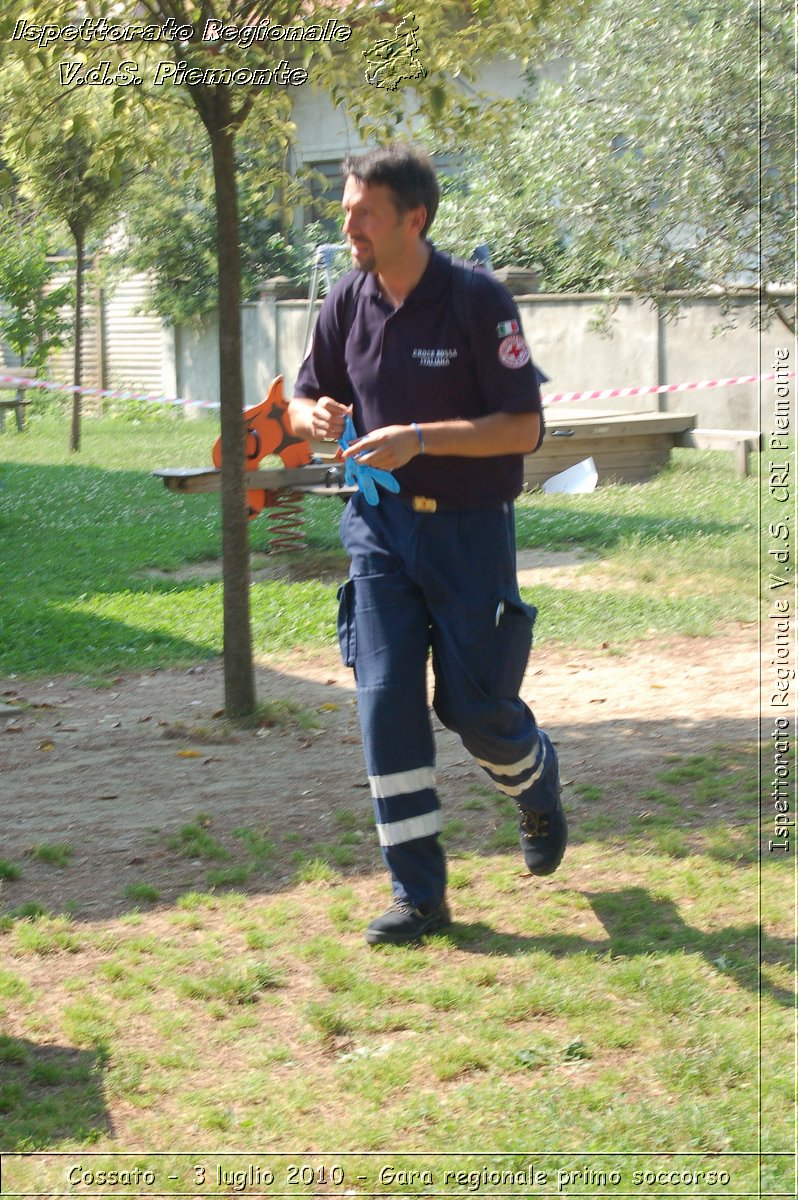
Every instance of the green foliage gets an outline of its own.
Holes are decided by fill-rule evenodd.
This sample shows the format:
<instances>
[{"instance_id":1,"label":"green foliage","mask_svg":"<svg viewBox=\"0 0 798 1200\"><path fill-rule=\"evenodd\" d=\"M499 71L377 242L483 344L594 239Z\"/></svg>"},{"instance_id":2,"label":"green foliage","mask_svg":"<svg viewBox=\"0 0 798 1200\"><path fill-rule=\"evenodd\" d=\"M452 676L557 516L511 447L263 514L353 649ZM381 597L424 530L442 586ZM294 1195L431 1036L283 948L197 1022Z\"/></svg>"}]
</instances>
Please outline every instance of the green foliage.
<instances>
[{"instance_id":1,"label":"green foliage","mask_svg":"<svg viewBox=\"0 0 798 1200\"><path fill-rule=\"evenodd\" d=\"M290 121L291 97L287 89L201 83L186 89L197 119L208 134L213 168L218 257L219 369L226 393L222 411L222 437L229 449L238 442L238 415L244 403L241 369L241 289L239 195L235 149L236 137L256 108L269 124ZM488 131L490 122L477 98L464 93L456 76L470 74L475 40L481 38L487 58L503 45L519 43L519 37L539 16L545 0L521 0L507 4L507 12L485 24L482 7L467 15L458 0L420 0L417 11L424 24L425 52L430 58L422 71L426 86L415 88L413 106L448 134L470 122ZM88 220L80 229L74 207L69 215L56 207L51 182L60 173L66 196L72 191L70 174L82 158L81 137L97 118L95 113L74 115L65 128L52 121L58 136L44 158L50 160L39 176L55 211L64 216L75 238L78 262L78 297L76 326L80 327L80 274L83 234L100 216L109 181L117 189L126 174L130 146L127 117L144 113L137 86L116 88L110 95L112 121L106 137L89 156L79 177ZM250 712L255 704L251 629L248 617L247 538L241 487L226 471L221 494L225 528L225 583L223 602L227 636L224 655L226 711L232 716ZM305 66L313 69L314 84L342 105L364 139L384 125L392 131L403 118L402 105L388 88L372 88L364 70L353 72L348 54L334 54L328 42L308 43ZM217 41L199 35L171 47L190 68L261 66L264 47L238 37ZM385 33L383 6L352 3L338 7L342 21L356 23L365 51ZM22 64L27 74L54 78L60 47L38 49L23 42ZM241 29L252 25L253 7L248 0L228 0L213 11L225 25ZM179 6L179 18L200 30L209 14L208 4L189 0ZM174 22L175 9L168 0L147 0L144 11L153 22ZM17 136L17 166L21 169L31 147L37 146L38 130L30 123ZM139 3L118 4L113 14L120 24L142 16ZM70 449L80 448L80 393L74 398ZM305 22L330 16L327 4L300 7ZM270 7L269 19L296 19L295 5ZM100 0L88 0L87 15L107 18ZM80 328L75 341L75 382L80 383ZM163 94L153 85L145 99L162 109ZM59 0L47 15L54 23L63 9ZM96 66L96 47L81 52ZM289 141L278 134L278 144L287 150ZM164 49L156 45L147 65ZM99 52L106 55L108 46L101 40ZM93 89L77 88L79 96ZM135 47L145 55L143 42Z\"/></svg>"},{"instance_id":2,"label":"green foliage","mask_svg":"<svg viewBox=\"0 0 798 1200\"><path fill-rule=\"evenodd\" d=\"M202 1000L218 998L232 1005L240 1005L257 1003L263 992L283 986L283 973L269 962L257 962L238 972L226 971L207 980L186 980L186 992Z\"/></svg>"},{"instance_id":3,"label":"green foliage","mask_svg":"<svg viewBox=\"0 0 798 1200\"><path fill-rule=\"evenodd\" d=\"M0 331L11 349L19 356L21 365L38 368L46 363L50 352L62 346L70 324L61 311L72 299L72 287L68 284L46 291L46 287L53 273L53 265L47 262L45 240L38 231L26 227L8 215L0 217L0 304Z\"/></svg>"},{"instance_id":4,"label":"green foliage","mask_svg":"<svg viewBox=\"0 0 798 1200\"><path fill-rule=\"evenodd\" d=\"M214 179L204 131L189 122L185 110L171 116L171 146L136 179L127 198L126 243L115 257L117 267L150 273L152 280L148 307L173 324L179 324L214 310L218 303L218 258ZM282 275L299 284L308 282L311 264L310 246L322 238L316 225L301 232L290 226L294 207L308 198L303 179L292 179L286 175L284 138L275 132L260 137L261 121L240 133L236 153L242 298L255 298L264 279Z\"/></svg>"},{"instance_id":5,"label":"green foliage","mask_svg":"<svg viewBox=\"0 0 798 1200\"><path fill-rule=\"evenodd\" d=\"M544 290L630 291L667 305L675 288L702 292L715 287L731 302L741 286L763 284L766 310L790 321L770 287L791 282L794 272L791 232L795 200L793 157L795 128L790 89L783 84L790 70L791 6L781 1L763 11L749 0L651 4L642 0L597 0L580 20L552 23L547 31L550 56L561 61L548 78L535 81L501 143L465 166L467 190L459 189L444 202L441 224L449 240L473 241L473 229L483 229L483 240L495 243L497 265L510 256L542 265ZM760 54L760 35L767 38L767 52Z\"/></svg>"},{"instance_id":6,"label":"green foliage","mask_svg":"<svg viewBox=\"0 0 798 1200\"><path fill-rule=\"evenodd\" d=\"M167 844L169 848L178 851L182 856L199 859L224 860L230 857L229 851L208 832L211 818L199 813L194 823L182 827L178 834L171 838Z\"/></svg>"},{"instance_id":7,"label":"green foliage","mask_svg":"<svg viewBox=\"0 0 798 1200\"><path fill-rule=\"evenodd\" d=\"M124 890L125 897L137 903L156 903L160 898L160 893L158 889L152 885L142 882L128 884Z\"/></svg>"},{"instance_id":8,"label":"green foliage","mask_svg":"<svg viewBox=\"0 0 798 1200\"><path fill-rule=\"evenodd\" d=\"M87 87L67 95L52 82L52 76L32 77L18 73L9 84L14 116L5 129L4 149L25 198L68 226L74 238L82 240L90 229L99 235L119 209L124 184L130 180L133 168L133 147L137 135L134 125L122 123L105 90Z\"/></svg>"},{"instance_id":9,"label":"green foliage","mask_svg":"<svg viewBox=\"0 0 798 1200\"><path fill-rule=\"evenodd\" d=\"M140 156L145 156L148 143L139 114L128 115L108 87L78 86L67 88L59 78L57 64L42 53L43 61L26 53L0 78L0 101L8 105L8 117L3 132L2 151L16 177L19 192L34 210L43 210L51 220L65 224L73 239L76 259L74 329L74 384L82 383L83 277L89 236L100 239L121 207L121 201ZM80 449L82 396L76 391L72 400L71 451Z\"/></svg>"},{"instance_id":10,"label":"green foliage","mask_svg":"<svg viewBox=\"0 0 798 1200\"><path fill-rule=\"evenodd\" d=\"M502 126L488 160L475 150L467 151L457 175L441 179L441 202L434 228L434 240L438 247L460 257L468 257L476 247L485 244L489 247L494 269L512 265L534 268L539 271L541 291L560 291L566 257L566 241L554 206L540 203L536 196L544 190L539 168L525 157L522 168L519 164L517 145L526 145L524 134L514 127ZM570 281L581 285L576 290L586 290L591 281L587 271L582 279ZM525 120L527 109L523 105L520 110Z\"/></svg>"},{"instance_id":11,"label":"green foliage","mask_svg":"<svg viewBox=\"0 0 798 1200\"><path fill-rule=\"evenodd\" d=\"M84 943L67 916L32 915L17 922L14 928L16 952L21 955L30 954L46 956L63 952L79 954Z\"/></svg>"},{"instance_id":12,"label":"green foliage","mask_svg":"<svg viewBox=\"0 0 798 1200\"><path fill-rule=\"evenodd\" d=\"M0 973L8 1034L0 1037L2 1136L15 1193L58 1192L64 1156L18 1152L67 1144L75 1162L99 1140L91 1170L131 1167L126 1130L135 1124L143 1143L179 1144L187 1129L236 1130L288 1157L298 1144L318 1146L319 1112L345 1143L367 1151L344 1158L346 1174L375 1181L385 1162L442 1173L464 1127L479 1127L491 1150L489 1169L526 1169L520 1145L545 1145L548 1169L574 1169L574 1134L601 1159L595 1170L671 1170L674 1147L690 1147L695 1163L731 1169L739 1193L758 1190L760 1163L741 1153L760 1114L767 1119L763 1155L774 1162L790 1131L790 1046L783 1027L791 1006L792 914L784 909L784 870L721 862L701 852L674 859L645 845L605 847L581 838L569 861L568 886L540 891L533 905L515 862L478 854L471 889L458 891L452 930L420 947L366 947L362 925L378 898L380 882L361 877L354 886L235 898L191 897L197 924L164 923L164 913L142 914L135 929L116 921L83 929L81 953L42 960L37 951L20 952L16 931L0 935L15 969ZM180 1162L142 1151L139 1166L180 1173ZM486 1157L480 1150L459 1154L453 1169L480 1172ZM790 1195L789 1162L771 1169L772 1191ZM268 947L242 943L243 929L269 931ZM244 1150L224 1157L225 1170L247 1169ZM756 898L764 900L764 918L777 924L760 931ZM773 1083L756 1088L760 1059ZM494 886L498 871L509 881L503 893ZM420 1151L416 1133L423 1119L425 1135Z\"/></svg>"}]
</instances>

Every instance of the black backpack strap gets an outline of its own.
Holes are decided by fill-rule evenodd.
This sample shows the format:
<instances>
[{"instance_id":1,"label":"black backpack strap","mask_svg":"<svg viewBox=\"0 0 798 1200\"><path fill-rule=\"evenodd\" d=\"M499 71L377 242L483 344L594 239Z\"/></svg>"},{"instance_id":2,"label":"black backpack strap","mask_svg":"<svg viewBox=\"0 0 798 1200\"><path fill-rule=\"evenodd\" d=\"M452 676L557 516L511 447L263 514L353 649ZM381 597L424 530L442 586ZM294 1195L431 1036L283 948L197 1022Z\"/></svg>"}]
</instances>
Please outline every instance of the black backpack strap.
<instances>
[{"instance_id":1,"label":"black backpack strap","mask_svg":"<svg viewBox=\"0 0 798 1200\"><path fill-rule=\"evenodd\" d=\"M473 340L472 333L473 326L472 322L476 311L473 296L472 284L475 270L483 270L476 262L459 259L449 256L453 267L452 276L452 302L455 319L460 334L471 344Z\"/></svg>"},{"instance_id":2,"label":"black backpack strap","mask_svg":"<svg viewBox=\"0 0 798 1200\"><path fill-rule=\"evenodd\" d=\"M366 280L367 272L360 272L359 277L355 282L353 287L346 293L343 325L341 329L342 340L344 344L354 323L360 294Z\"/></svg>"}]
</instances>

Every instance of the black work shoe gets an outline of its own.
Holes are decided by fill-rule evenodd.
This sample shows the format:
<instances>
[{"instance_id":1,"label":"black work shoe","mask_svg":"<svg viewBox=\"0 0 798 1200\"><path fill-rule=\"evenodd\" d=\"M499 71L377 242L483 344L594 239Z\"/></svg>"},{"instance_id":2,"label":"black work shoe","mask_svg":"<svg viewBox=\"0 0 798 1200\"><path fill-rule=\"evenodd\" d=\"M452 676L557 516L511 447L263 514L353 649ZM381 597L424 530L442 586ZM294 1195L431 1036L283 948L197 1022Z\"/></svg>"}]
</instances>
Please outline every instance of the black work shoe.
<instances>
[{"instance_id":1,"label":"black work shoe","mask_svg":"<svg viewBox=\"0 0 798 1200\"><path fill-rule=\"evenodd\" d=\"M450 922L450 914L445 901L428 913L424 913L406 901L396 899L385 913L370 923L365 932L366 942L370 944L403 944L418 941L427 934L438 931Z\"/></svg>"},{"instance_id":2,"label":"black work shoe","mask_svg":"<svg viewBox=\"0 0 798 1200\"><path fill-rule=\"evenodd\" d=\"M552 811L541 813L519 807L520 815L519 827L521 848L527 868L532 875L543 876L554 873L561 863L566 847L568 836L567 824L559 793L556 806Z\"/></svg>"}]
</instances>

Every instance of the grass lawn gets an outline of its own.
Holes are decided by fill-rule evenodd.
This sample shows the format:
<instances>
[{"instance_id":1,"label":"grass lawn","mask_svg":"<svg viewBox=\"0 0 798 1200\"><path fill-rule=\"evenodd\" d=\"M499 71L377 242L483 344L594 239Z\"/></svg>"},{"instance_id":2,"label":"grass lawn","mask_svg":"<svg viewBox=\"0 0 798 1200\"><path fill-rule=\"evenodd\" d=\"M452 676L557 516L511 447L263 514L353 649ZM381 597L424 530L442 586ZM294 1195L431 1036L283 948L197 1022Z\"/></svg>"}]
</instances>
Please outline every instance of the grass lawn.
<instances>
[{"instance_id":1,"label":"grass lawn","mask_svg":"<svg viewBox=\"0 0 798 1200\"><path fill-rule=\"evenodd\" d=\"M449 829L454 926L418 948L365 947L361 927L385 900L384 879L323 857L307 859L290 886L272 895L209 887L164 906L142 883L126 916L95 922L33 908L0 916L0 1145L3 1195L543 1195L600 1196L795 1195L792 1008L794 954L789 865L757 861L756 748L716 757L674 758L646 799L647 829L629 819L621 837L587 826L555 878L533 881L523 875L510 811L500 840L475 854L457 826ZM98 679L119 671L203 660L221 650L221 584L182 576L186 566L219 558L218 500L172 495L148 474L156 466L201 465L209 460L214 425L164 417L86 422L83 452L69 460L65 421L33 421L28 435L0 434L0 535L3 539L0 674L78 672ZM736 477L730 455L681 451L659 479L639 487L612 486L583 497L529 496L518 505L519 546L588 551L591 586L535 588L540 641L571 646L618 645L679 633L709 637L757 615L757 482ZM251 589L256 646L263 654L334 644L335 584L306 571L305 580L259 582ZM336 561L338 503L307 501L308 564ZM225 844L224 877L291 847L264 843L262 831L244 830ZM682 837L677 813L711 805L718 818L702 837ZM74 871L69 846L55 843L30 850L53 871ZM189 852L217 866L212 837L199 822ZM263 517L251 525L253 547L265 549L269 534ZM0 856L0 885L24 868ZM340 845L357 832L342 815Z\"/></svg>"},{"instance_id":2,"label":"grass lawn","mask_svg":"<svg viewBox=\"0 0 798 1200\"><path fill-rule=\"evenodd\" d=\"M520 875L515 857L462 855L451 864L457 923L419 948L367 948L362 942L363 915L375 901L375 883L329 871L274 898L190 892L174 907L86 927L61 916L5 922L0 977L1 1150L29 1152L4 1164L4 1185L22 1192L62 1191L67 1168L148 1168L158 1175L158 1191L192 1193L194 1167L240 1169L253 1161L271 1166L286 1185L289 1164L345 1167L343 1187L282 1186L281 1193L316 1194L468 1193L464 1187L442 1186L444 1168L521 1170L533 1160L553 1183L558 1172L619 1171L626 1185L609 1191L637 1194L634 1173L728 1171L729 1182L718 1194L791 1193L793 1163L776 1155L791 1145L790 940L782 920L784 879L766 874L760 894L764 921L775 931L764 938L761 1007L758 1003L757 867L696 853L679 859L654 851L613 852L589 842L576 849L558 881L534 885ZM383 1188L377 1174L387 1166L432 1170L437 1186ZM716 1194L680 1178L674 1186L641 1188L646 1195ZM530 1189L485 1187L483 1193L529 1195ZM604 1188L567 1187L571 1195L604 1195ZM186 1151L188 1158L156 1157L155 1149Z\"/></svg>"},{"instance_id":3,"label":"grass lawn","mask_svg":"<svg viewBox=\"0 0 798 1200\"><path fill-rule=\"evenodd\" d=\"M67 422L49 417L33 423L24 437L10 431L0 436L0 534L3 538L3 591L0 606L0 673L76 672L91 675L200 660L221 653L222 589L220 580L186 576L186 567L220 559L219 497L169 494L149 472L158 467L207 464L216 424L165 414L136 424L123 418L86 421L81 454L67 455ZM756 481L735 476L730 454L677 450L672 467L648 485L606 487L587 497L528 495L518 505L518 547L580 548L593 557L584 569L601 575L600 587L537 587L533 598L541 613L536 630L537 643L595 646L607 641L620 647L641 638L676 633L708 637L732 621L755 621L757 588ZM254 584L251 595L254 645L260 655L334 644L335 582L330 577L330 563L340 563L336 579L347 571L337 536L340 502L310 497L304 502L308 549L303 557L306 579L291 583L278 579ZM253 550L269 549L268 519L264 514L250 525ZM313 556L328 569L325 578L313 578Z\"/></svg>"}]
</instances>

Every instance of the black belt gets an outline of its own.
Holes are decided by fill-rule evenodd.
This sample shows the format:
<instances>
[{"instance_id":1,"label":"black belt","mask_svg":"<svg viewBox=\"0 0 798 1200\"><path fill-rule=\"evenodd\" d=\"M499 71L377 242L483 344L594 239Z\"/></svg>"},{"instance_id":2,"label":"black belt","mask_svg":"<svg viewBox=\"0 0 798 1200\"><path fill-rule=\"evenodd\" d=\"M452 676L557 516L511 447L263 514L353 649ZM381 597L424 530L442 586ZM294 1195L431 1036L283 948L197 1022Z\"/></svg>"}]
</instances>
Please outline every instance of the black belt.
<instances>
[{"instance_id":1,"label":"black belt","mask_svg":"<svg viewBox=\"0 0 798 1200\"><path fill-rule=\"evenodd\" d=\"M403 486L395 496L415 512L423 514L429 514L449 512L463 512L475 509L502 507L506 509L514 503L512 499L505 501L498 500L485 505L476 503L466 504L455 504L412 493Z\"/></svg>"}]
</instances>

